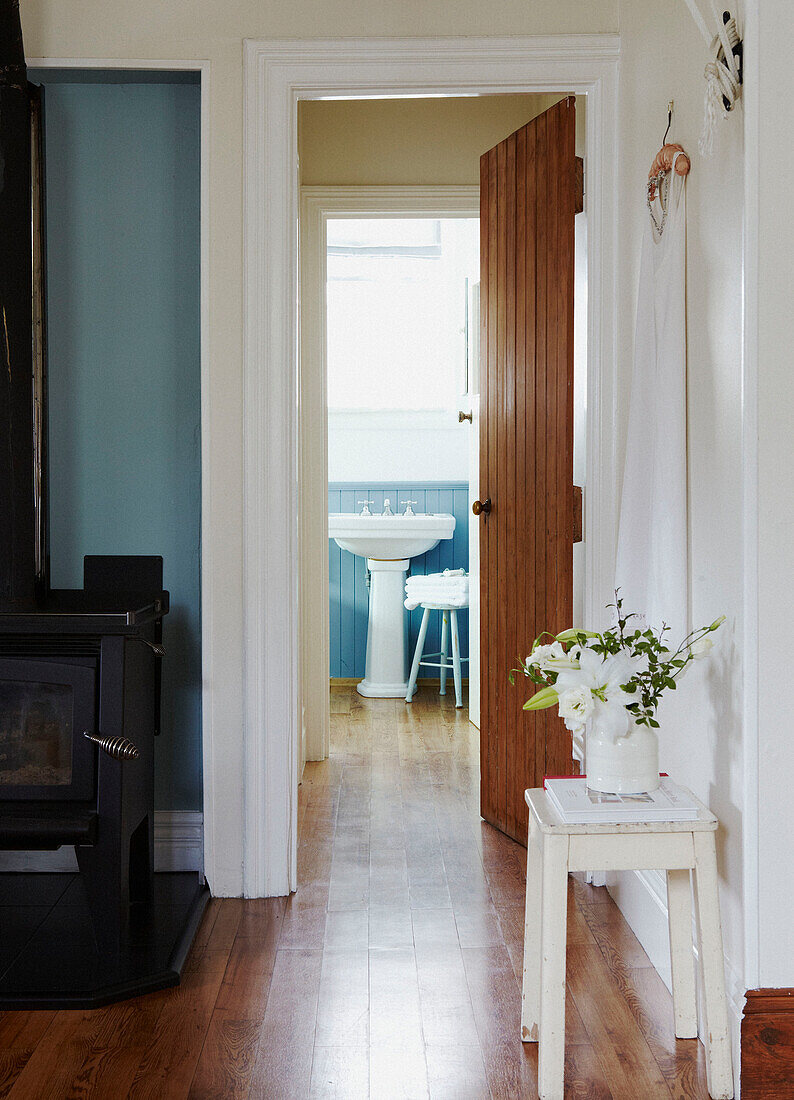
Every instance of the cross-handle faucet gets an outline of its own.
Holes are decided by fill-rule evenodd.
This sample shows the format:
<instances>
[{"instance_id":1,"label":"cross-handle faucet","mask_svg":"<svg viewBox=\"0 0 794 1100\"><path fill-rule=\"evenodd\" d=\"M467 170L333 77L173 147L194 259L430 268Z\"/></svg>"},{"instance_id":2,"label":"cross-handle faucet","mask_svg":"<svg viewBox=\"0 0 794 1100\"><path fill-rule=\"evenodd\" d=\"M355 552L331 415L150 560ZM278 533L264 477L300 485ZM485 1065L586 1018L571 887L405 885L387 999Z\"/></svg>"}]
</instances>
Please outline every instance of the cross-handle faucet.
<instances>
[{"instance_id":1,"label":"cross-handle faucet","mask_svg":"<svg viewBox=\"0 0 794 1100\"><path fill-rule=\"evenodd\" d=\"M415 515L414 511L412 506L418 503L416 500L405 500L400 502L401 505L405 505L405 510L403 514L406 516L411 516Z\"/></svg>"},{"instance_id":2,"label":"cross-handle faucet","mask_svg":"<svg viewBox=\"0 0 794 1100\"><path fill-rule=\"evenodd\" d=\"M358 504L363 505L360 515L365 516L371 516L370 505L374 504L374 501L370 500L357 501Z\"/></svg>"},{"instance_id":3,"label":"cross-handle faucet","mask_svg":"<svg viewBox=\"0 0 794 1100\"><path fill-rule=\"evenodd\" d=\"M389 498L385 498L384 503L382 515L387 516L393 516L394 514L392 510L390 500Z\"/></svg>"}]
</instances>

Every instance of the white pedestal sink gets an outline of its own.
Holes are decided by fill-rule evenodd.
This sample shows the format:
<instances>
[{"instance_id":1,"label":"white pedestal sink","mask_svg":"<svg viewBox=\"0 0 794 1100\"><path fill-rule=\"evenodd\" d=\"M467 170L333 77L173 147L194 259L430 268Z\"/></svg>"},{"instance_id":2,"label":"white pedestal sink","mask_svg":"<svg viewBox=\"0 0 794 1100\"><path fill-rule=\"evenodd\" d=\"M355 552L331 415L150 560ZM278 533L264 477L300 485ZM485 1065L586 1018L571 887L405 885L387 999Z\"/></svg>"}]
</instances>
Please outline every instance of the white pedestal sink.
<instances>
[{"instance_id":1,"label":"white pedestal sink","mask_svg":"<svg viewBox=\"0 0 794 1100\"><path fill-rule=\"evenodd\" d=\"M369 609L365 677L357 686L358 693L368 697L404 697L407 689L406 635L403 603L405 579L410 559L431 550L440 540L452 538L456 518L450 514L391 515L365 515L349 513L331 513L329 517L329 535L342 549L366 558L370 575Z\"/></svg>"}]
</instances>

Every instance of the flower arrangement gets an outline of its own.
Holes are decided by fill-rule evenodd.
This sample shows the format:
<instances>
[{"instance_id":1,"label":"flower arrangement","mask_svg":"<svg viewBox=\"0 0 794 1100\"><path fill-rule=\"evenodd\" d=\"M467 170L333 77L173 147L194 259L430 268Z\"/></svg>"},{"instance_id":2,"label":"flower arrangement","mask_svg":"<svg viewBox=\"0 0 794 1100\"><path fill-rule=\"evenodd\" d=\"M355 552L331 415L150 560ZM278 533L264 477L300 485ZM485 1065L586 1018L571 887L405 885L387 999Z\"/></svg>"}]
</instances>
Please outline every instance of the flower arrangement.
<instances>
[{"instance_id":1,"label":"flower arrangement","mask_svg":"<svg viewBox=\"0 0 794 1100\"><path fill-rule=\"evenodd\" d=\"M624 614L622 601L616 593L616 627L601 634L573 627L554 636L544 631L534 642L531 653L509 676L514 684L516 673L522 673L536 685L538 690L524 705L524 710L535 711L558 705L558 713L572 733L580 733L589 719L612 740L628 735L631 723L659 728L655 714L663 692L676 689L676 681L692 661L706 656L713 646L712 635L726 619L722 616L709 625L692 631L674 651L665 642L669 628L665 625L657 632L630 628L630 622L637 614Z\"/></svg>"}]
</instances>

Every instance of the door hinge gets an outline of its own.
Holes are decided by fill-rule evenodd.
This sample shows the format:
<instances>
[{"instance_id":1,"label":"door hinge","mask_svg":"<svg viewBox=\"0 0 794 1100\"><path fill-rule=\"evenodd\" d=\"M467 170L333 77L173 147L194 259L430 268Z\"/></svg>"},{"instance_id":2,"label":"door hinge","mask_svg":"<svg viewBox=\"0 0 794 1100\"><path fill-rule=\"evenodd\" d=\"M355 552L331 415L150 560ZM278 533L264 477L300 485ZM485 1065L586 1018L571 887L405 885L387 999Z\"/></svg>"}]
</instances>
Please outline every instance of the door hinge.
<instances>
[{"instance_id":1,"label":"door hinge","mask_svg":"<svg viewBox=\"0 0 794 1100\"><path fill-rule=\"evenodd\" d=\"M574 543L583 541L583 490L581 486L573 485L573 541Z\"/></svg>"}]
</instances>

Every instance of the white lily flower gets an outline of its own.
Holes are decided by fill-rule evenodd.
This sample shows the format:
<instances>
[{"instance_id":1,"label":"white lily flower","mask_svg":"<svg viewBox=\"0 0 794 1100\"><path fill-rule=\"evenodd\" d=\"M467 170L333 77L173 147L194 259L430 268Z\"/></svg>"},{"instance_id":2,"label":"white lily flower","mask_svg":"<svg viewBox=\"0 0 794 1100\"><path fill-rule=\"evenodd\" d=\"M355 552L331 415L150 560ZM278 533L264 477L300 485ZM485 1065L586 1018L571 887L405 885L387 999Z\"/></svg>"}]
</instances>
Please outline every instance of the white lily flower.
<instances>
[{"instance_id":1,"label":"white lily flower","mask_svg":"<svg viewBox=\"0 0 794 1100\"><path fill-rule=\"evenodd\" d=\"M632 657L622 652L605 658L589 648L583 648L579 654L576 668L561 670L557 679L557 688L559 692L575 687L586 686L607 700L620 695L626 696L624 702L630 702L631 698L622 689L622 685L628 683L635 673Z\"/></svg>"},{"instance_id":2,"label":"white lily flower","mask_svg":"<svg viewBox=\"0 0 794 1100\"><path fill-rule=\"evenodd\" d=\"M526 660L527 665L545 669L549 661L555 659L566 659L565 651L560 642L555 641L550 644L536 646Z\"/></svg>"},{"instance_id":3,"label":"white lily flower","mask_svg":"<svg viewBox=\"0 0 794 1100\"><path fill-rule=\"evenodd\" d=\"M593 701L593 706L589 718L614 739L624 736L628 733L630 716L625 707L636 699L635 693L625 691L623 685L629 683L636 671L633 660L627 653L622 652L605 658L590 649L584 648L579 655L579 669L559 670L555 686L561 699L566 692L588 689Z\"/></svg>"},{"instance_id":4,"label":"white lily flower","mask_svg":"<svg viewBox=\"0 0 794 1100\"><path fill-rule=\"evenodd\" d=\"M570 721L580 727L593 712L596 702L590 689L584 686L570 688L559 695L558 712L560 717L565 720L567 726Z\"/></svg>"},{"instance_id":5,"label":"white lily flower","mask_svg":"<svg viewBox=\"0 0 794 1100\"><path fill-rule=\"evenodd\" d=\"M553 657L548 659L543 666L545 670L555 672L579 669L579 664L578 659L568 654L566 654L561 657Z\"/></svg>"}]
</instances>

